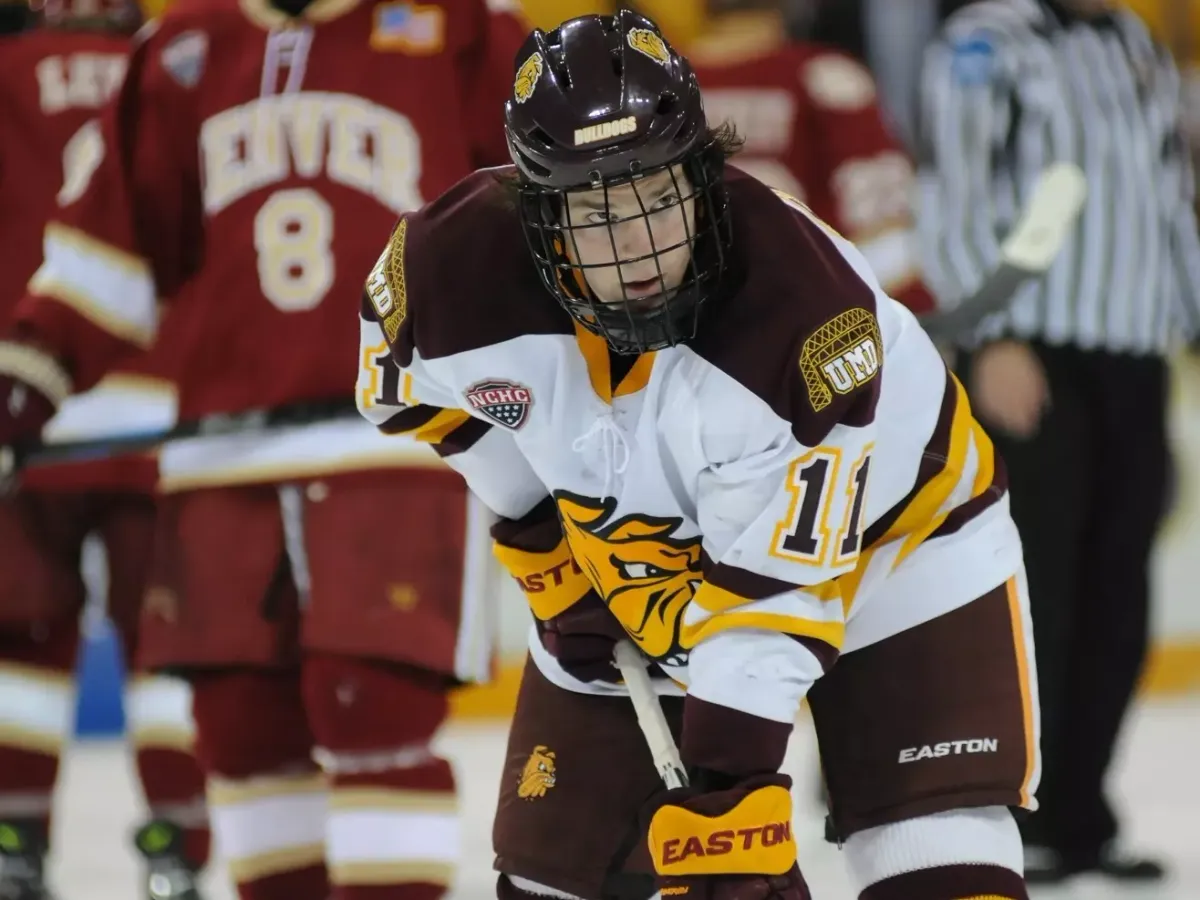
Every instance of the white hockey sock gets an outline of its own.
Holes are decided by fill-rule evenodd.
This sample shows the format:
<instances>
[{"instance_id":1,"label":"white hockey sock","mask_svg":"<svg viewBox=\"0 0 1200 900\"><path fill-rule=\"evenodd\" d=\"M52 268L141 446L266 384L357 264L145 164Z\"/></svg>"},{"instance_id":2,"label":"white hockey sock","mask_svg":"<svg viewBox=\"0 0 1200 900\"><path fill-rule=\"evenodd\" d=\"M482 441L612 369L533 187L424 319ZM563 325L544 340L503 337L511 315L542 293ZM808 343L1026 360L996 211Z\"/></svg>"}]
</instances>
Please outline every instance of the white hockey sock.
<instances>
[{"instance_id":1,"label":"white hockey sock","mask_svg":"<svg viewBox=\"0 0 1200 900\"><path fill-rule=\"evenodd\" d=\"M1005 807L985 807L950 811L864 830L851 836L844 847L853 886L856 892L862 892L866 887L907 872L952 865L993 865L1009 869L1019 874L1023 873L1023 852L1019 832L1011 814Z\"/></svg>"},{"instance_id":2,"label":"white hockey sock","mask_svg":"<svg viewBox=\"0 0 1200 900\"><path fill-rule=\"evenodd\" d=\"M191 712L192 693L187 682L178 678L139 674L130 679L124 693L129 738L137 748L150 747L191 752L195 741L195 726Z\"/></svg>"},{"instance_id":3,"label":"white hockey sock","mask_svg":"<svg viewBox=\"0 0 1200 900\"><path fill-rule=\"evenodd\" d=\"M399 898L401 886L413 883L450 885L462 855L462 840L456 793L449 765L422 745L372 753L335 753L322 749L316 754L332 781L327 837L327 861L331 883L343 889L359 886L393 886Z\"/></svg>"},{"instance_id":4,"label":"white hockey sock","mask_svg":"<svg viewBox=\"0 0 1200 900\"><path fill-rule=\"evenodd\" d=\"M237 883L243 884L323 863L328 794L324 777L315 771L293 774L264 775L252 778L235 780L210 777L208 792L213 833L221 856L226 860L230 874Z\"/></svg>"}]
</instances>

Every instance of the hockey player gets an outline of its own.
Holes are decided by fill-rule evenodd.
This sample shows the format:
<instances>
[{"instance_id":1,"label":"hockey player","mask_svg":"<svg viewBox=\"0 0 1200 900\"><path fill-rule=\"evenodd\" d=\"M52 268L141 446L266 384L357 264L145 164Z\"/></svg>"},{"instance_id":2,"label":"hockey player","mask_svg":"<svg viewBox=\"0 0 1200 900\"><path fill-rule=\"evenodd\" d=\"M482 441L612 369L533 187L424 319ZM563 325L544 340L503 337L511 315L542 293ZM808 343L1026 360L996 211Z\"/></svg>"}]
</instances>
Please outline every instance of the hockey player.
<instances>
[{"instance_id":1,"label":"hockey player","mask_svg":"<svg viewBox=\"0 0 1200 900\"><path fill-rule=\"evenodd\" d=\"M0 719L0 895L8 900L39 900L47 896L42 876L60 751L74 721L73 673L85 593L80 574L81 546L90 531L102 538L108 563L107 609L120 635L127 671L135 669L138 617L153 549L155 468L153 458L125 457L104 462L32 471L19 495L0 499ZM87 149L99 110L119 86L127 63L128 37L140 17L135 6L120 3L109 6L56 4L44 10L37 29L25 6L0 6L0 14L20 30L0 38L0 241L5 253L0 270L0 314L10 314L42 260L43 225L76 187L73 178L88 164ZM138 832L138 846L151 856L144 897L195 900L195 873L207 861L209 840L203 777L191 753L192 731L187 686L175 678L138 676L127 691L126 706L139 777L153 820ZM169 418L170 390L145 378L150 360L129 359L122 373L98 390L74 399L50 425L52 434L77 434L98 422L106 429L121 429L160 407Z\"/></svg>"},{"instance_id":2,"label":"hockey player","mask_svg":"<svg viewBox=\"0 0 1200 900\"><path fill-rule=\"evenodd\" d=\"M638 8L660 23L667 37L689 57L702 87L709 120L733 122L744 142L738 167L799 199L857 246L888 294L919 314L933 309L934 301L921 277L912 206L915 177L913 165L886 124L872 74L856 60L830 47L789 40L781 0L639 0Z\"/></svg>"},{"instance_id":3,"label":"hockey player","mask_svg":"<svg viewBox=\"0 0 1200 900\"><path fill-rule=\"evenodd\" d=\"M691 68L646 18L625 10L533 32L518 56L506 127L516 169L476 173L420 212L403 216L363 292L363 348L389 343L392 358L363 352L358 391L362 411L385 432L431 438L503 520L495 526L499 555L526 593L536 622L509 742L494 833L500 898L688 898L797 900L810 896L797 865L788 778L777 773L800 700L811 703L831 796L830 828L842 843L863 900L1025 899L1019 835L1007 806L1031 808L1038 776L1036 687L1019 540L1009 516L1002 469L963 392L910 312L886 295L855 248L799 203L724 163L735 142L707 122ZM637 643L656 673L691 776L689 788L664 792L611 662L612 641L623 635Z\"/></svg>"},{"instance_id":4,"label":"hockey player","mask_svg":"<svg viewBox=\"0 0 1200 900\"><path fill-rule=\"evenodd\" d=\"M481 522L470 513L463 481L426 449L383 438L356 415L345 390L355 340L352 304L398 213L417 208L477 166L506 160L502 112L512 54L525 32L516 20L490 15L482 0L412 3L377 0L179 0L136 40L123 88L94 131L71 196L47 231L45 257L0 352L0 445L33 435L61 397L93 384L132 348L156 344L177 366L181 421L269 409L267 433L211 435L168 445L159 456L163 491L155 587L147 598L141 653L145 665L185 673L192 685L198 756L209 778L213 830L244 900L425 900L443 895L458 853L453 775L429 743L445 715L450 684L489 675L478 571L462 567ZM351 418L329 417L348 404Z\"/></svg>"}]
</instances>

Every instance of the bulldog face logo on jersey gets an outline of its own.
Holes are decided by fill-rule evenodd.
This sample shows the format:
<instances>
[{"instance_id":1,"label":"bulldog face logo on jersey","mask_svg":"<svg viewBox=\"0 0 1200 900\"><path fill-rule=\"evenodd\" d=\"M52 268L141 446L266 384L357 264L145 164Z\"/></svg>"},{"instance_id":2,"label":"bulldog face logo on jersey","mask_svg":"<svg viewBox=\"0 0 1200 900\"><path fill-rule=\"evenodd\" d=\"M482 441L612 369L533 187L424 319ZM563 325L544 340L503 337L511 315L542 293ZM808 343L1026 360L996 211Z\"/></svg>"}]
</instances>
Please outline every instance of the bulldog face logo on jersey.
<instances>
[{"instance_id":1,"label":"bulldog face logo on jersey","mask_svg":"<svg viewBox=\"0 0 1200 900\"><path fill-rule=\"evenodd\" d=\"M653 658L681 665L687 657L680 643L681 617L702 581L699 537L683 539L672 536L682 524L682 519L629 515L610 521L616 506L614 497L602 501L558 491L554 496L572 554L607 605L641 649Z\"/></svg>"},{"instance_id":2,"label":"bulldog face logo on jersey","mask_svg":"<svg viewBox=\"0 0 1200 900\"><path fill-rule=\"evenodd\" d=\"M535 52L520 66L515 77L514 86L514 98L517 103L525 103L532 94L542 74L544 65L542 56L540 52Z\"/></svg>"},{"instance_id":3,"label":"bulldog face logo on jersey","mask_svg":"<svg viewBox=\"0 0 1200 900\"><path fill-rule=\"evenodd\" d=\"M527 419L534 400L531 391L523 385L508 380L490 379L470 386L465 394L470 406L498 424L515 431L521 428Z\"/></svg>"}]
</instances>

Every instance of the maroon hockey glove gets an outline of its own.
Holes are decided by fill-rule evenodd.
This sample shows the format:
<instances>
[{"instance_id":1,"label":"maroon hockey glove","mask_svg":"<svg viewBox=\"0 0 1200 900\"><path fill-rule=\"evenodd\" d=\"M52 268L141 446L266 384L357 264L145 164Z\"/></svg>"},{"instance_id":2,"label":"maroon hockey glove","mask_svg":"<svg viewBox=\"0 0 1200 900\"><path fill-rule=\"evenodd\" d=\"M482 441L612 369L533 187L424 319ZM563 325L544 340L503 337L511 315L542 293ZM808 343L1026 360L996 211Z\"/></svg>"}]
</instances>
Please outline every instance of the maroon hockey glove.
<instances>
[{"instance_id":1,"label":"maroon hockey glove","mask_svg":"<svg viewBox=\"0 0 1200 900\"><path fill-rule=\"evenodd\" d=\"M57 405L71 390L70 378L53 357L25 343L0 341L0 494L5 494L14 489L17 483L16 462L9 446L38 438L44 425L53 416Z\"/></svg>"},{"instance_id":2,"label":"maroon hockey glove","mask_svg":"<svg viewBox=\"0 0 1200 900\"><path fill-rule=\"evenodd\" d=\"M537 625L542 644L569 675L586 682L600 680L616 683L622 677L614 662L614 648L617 641L627 638L626 632L595 591L589 591L582 599L565 611Z\"/></svg>"},{"instance_id":3,"label":"maroon hockey glove","mask_svg":"<svg viewBox=\"0 0 1200 900\"><path fill-rule=\"evenodd\" d=\"M71 391L70 378L53 357L32 346L19 342L0 341L0 447L37 438L46 422L53 416L57 404Z\"/></svg>"},{"instance_id":4,"label":"maroon hockey glove","mask_svg":"<svg viewBox=\"0 0 1200 900\"><path fill-rule=\"evenodd\" d=\"M562 532L553 498L548 498L519 520L502 519L492 527L496 556L519 585L529 604L543 645L569 675L584 681L603 680L617 682L621 678L612 658L615 642L626 637L624 630L599 597L573 558Z\"/></svg>"},{"instance_id":5,"label":"maroon hockey glove","mask_svg":"<svg viewBox=\"0 0 1200 900\"><path fill-rule=\"evenodd\" d=\"M55 407L51 400L35 388L22 381L8 376L0 375L0 446L36 438L45 424L54 415Z\"/></svg>"},{"instance_id":6,"label":"maroon hockey glove","mask_svg":"<svg viewBox=\"0 0 1200 900\"><path fill-rule=\"evenodd\" d=\"M796 862L796 847L792 829L791 779L786 775L753 775L724 790L707 791L697 787L669 790L657 796L648 807L647 840L663 900L679 897L689 900L812 900Z\"/></svg>"},{"instance_id":7,"label":"maroon hockey glove","mask_svg":"<svg viewBox=\"0 0 1200 900\"><path fill-rule=\"evenodd\" d=\"M10 494L20 486L19 465L9 446L14 443L27 441L37 438L46 422L53 416L55 408L51 400L31 386L21 381L8 376L0 375L0 498Z\"/></svg>"}]
</instances>

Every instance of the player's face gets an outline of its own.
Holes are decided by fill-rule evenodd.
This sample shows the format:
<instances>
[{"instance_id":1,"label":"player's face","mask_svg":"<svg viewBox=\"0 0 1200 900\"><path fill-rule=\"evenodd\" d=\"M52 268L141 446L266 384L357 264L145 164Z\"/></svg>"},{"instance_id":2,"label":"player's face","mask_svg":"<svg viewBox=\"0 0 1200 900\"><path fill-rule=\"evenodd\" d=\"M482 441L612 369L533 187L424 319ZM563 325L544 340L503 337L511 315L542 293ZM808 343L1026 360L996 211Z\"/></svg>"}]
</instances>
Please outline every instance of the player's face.
<instances>
[{"instance_id":1,"label":"player's face","mask_svg":"<svg viewBox=\"0 0 1200 900\"><path fill-rule=\"evenodd\" d=\"M679 165L627 184L603 189L573 192L567 195L567 254L572 264L580 266L590 290L600 302L608 304L630 303L636 312L660 307L683 282L691 257L691 241L695 234L695 205L691 184Z\"/></svg>"}]
</instances>

